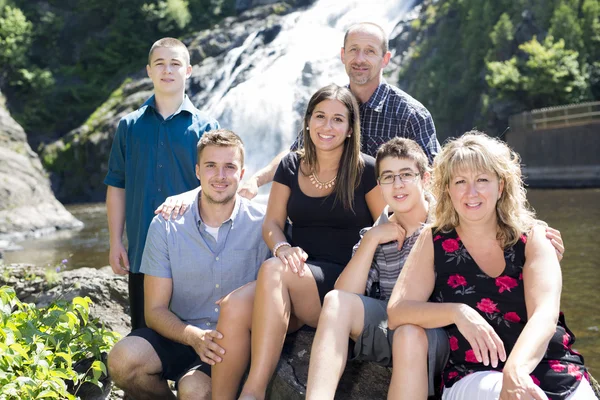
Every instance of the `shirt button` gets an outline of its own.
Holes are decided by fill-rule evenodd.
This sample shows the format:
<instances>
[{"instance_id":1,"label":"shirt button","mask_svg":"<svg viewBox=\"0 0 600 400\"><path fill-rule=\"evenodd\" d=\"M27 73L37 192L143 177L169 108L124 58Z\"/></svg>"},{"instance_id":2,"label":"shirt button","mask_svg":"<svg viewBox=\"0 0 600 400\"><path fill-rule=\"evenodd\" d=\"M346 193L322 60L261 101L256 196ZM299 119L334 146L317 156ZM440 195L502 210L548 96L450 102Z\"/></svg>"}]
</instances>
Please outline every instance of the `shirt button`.
<instances>
[{"instance_id":1,"label":"shirt button","mask_svg":"<svg viewBox=\"0 0 600 400\"><path fill-rule=\"evenodd\" d=\"M216 257L217 262L219 259L219 257Z\"/></svg>"},{"instance_id":2,"label":"shirt button","mask_svg":"<svg viewBox=\"0 0 600 400\"><path fill-rule=\"evenodd\" d=\"M207 326L210 326L212 324L209 322L207 322Z\"/></svg>"},{"instance_id":3,"label":"shirt button","mask_svg":"<svg viewBox=\"0 0 600 400\"><path fill-rule=\"evenodd\" d=\"M160 167L158 168L162 168L162 164L157 165Z\"/></svg>"},{"instance_id":4,"label":"shirt button","mask_svg":"<svg viewBox=\"0 0 600 400\"><path fill-rule=\"evenodd\" d=\"M162 191L161 188L158 188L158 192L161 192Z\"/></svg>"},{"instance_id":5,"label":"shirt button","mask_svg":"<svg viewBox=\"0 0 600 400\"><path fill-rule=\"evenodd\" d=\"M215 308L215 312L218 312L219 311L218 308Z\"/></svg>"},{"instance_id":6,"label":"shirt button","mask_svg":"<svg viewBox=\"0 0 600 400\"><path fill-rule=\"evenodd\" d=\"M161 141L160 145L161 143L161 146L164 146L164 142Z\"/></svg>"},{"instance_id":7,"label":"shirt button","mask_svg":"<svg viewBox=\"0 0 600 400\"><path fill-rule=\"evenodd\" d=\"M221 286L218 284L216 284L215 287L218 288Z\"/></svg>"}]
</instances>

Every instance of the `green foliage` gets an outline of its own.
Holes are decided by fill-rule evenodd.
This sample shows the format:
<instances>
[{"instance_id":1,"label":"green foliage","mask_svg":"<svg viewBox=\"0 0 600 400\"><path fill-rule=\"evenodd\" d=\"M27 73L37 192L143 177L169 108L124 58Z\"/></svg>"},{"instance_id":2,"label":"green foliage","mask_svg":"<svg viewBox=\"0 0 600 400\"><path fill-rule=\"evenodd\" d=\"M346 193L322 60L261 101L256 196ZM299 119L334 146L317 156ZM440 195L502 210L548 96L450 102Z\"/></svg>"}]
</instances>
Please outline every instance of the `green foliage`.
<instances>
[{"instance_id":1,"label":"green foliage","mask_svg":"<svg viewBox=\"0 0 600 400\"><path fill-rule=\"evenodd\" d=\"M141 9L146 15L147 20L152 23L156 23L160 32L169 32L175 29L184 29L191 20L191 15L188 8L188 2L184 0L168 0L155 3L144 4Z\"/></svg>"},{"instance_id":2,"label":"green foliage","mask_svg":"<svg viewBox=\"0 0 600 400\"><path fill-rule=\"evenodd\" d=\"M514 38L514 31L515 29L510 17L507 13L503 13L493 28L490 34L490 38L492 43L491 51L488 55L487 59L502 60L507 58L510 54Z\"/></svg>"},{"instance_id":3,"label":"green foliage","mask_svg":"<svg viewBox=\"0 0 600 400\"><path fill-rule=\"evenodd\" d=\"M565 43L563 39L555 42L552 36L547 36L543 44L538 42L535 37L530 41L519 46L526 56L522 58L514 57L504 62L492 62L488 63L489 74L485 78L491 88L496 89L500 98L511 98L523 101L528 108L534 108L541 107L548 103L553 104L575 103L586 99L588 86L585 73L581 70L578 60L578 52L565 48Z\"/></svg>"},{"instance_id":4,"label":"green foliage","mask_svg":"<svg viewBox=\"0 0 600 400\"><path fill-rule=\"evenodd\" d=\"M23 67L27 61L27 54L32 38L32 25L19 8L15 8L8 6L4 6L0 12L0 63L6 71L4 73Z\"/></svg>"},{"instance_id":5,"label":"green foliage","mask_svg":"<svg viewBox=\"0 0 600 400\"><path fill-rule=\"evenodd\" d=\"M569 3L573 3L573 1L562 1L555 10L550 24L549 35L564 40L566 48L579 51L583 48L583 32L578 17L577 8L572 7L575 4L566 4Z\"/></svg>"},{"instance_id":6,"label":"green foliage","mask_svg":"<svg viewBox=\"0 0 600 400\"><path fill-rule=\"evenodd\" d=\"M58 399L77 399L77 392L84 382L102 385L99 381L102 375L106 375L106 366L101 360L101 354L110 350L118 338L116 333L107 331L89 316L90 299L77 297L72 302L58 301L40 310L32 304L21 303L17 298L12 288L5 286L0 288L0 399L6 400L51 398ZM87 371L79 373L72 368L75 363L90 357L96 358Z\"/></svg>"}]
</instances>

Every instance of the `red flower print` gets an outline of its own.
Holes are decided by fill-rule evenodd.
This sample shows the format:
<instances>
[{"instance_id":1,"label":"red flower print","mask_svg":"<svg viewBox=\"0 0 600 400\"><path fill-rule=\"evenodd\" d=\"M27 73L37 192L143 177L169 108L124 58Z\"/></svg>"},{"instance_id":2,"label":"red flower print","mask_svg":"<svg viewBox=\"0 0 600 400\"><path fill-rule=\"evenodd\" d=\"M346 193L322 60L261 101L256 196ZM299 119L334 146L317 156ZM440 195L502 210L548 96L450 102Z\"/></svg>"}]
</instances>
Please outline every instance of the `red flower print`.
<instances>
[{"instance_id":1,"label":"red flower print","mask_svg":"<svg viewBox=\"0 0 600 400\"><path fill-rule=\"evenodd\" d=\"M442 236L440 235L436 235L433 240L436 241L442 238Z\"/></svg>"},{"instance_id":2,"label":"red flower print","mask_svg":"<svg viewBox=\"0 0 600 400\"><path fill-rule=\"evenodd\" d=\"M524 243L526 244L527 242L527 237L524 233L522 236L521 234L520 240Z\"/></svg>"},{"instance_id":3,"label":"red flower print","mask_svg":"<svg viewBox=\"0 0 600 400\"><path fill-rule=\"evenodd\" d=\"M478 363L478 361L475 355L473 349L466 351L465 356L465 361L471 363Z\"/></svg>"},{"instance_id":4,"label":"red flower print","mask_svg":"<svg viewBox=\"0 0 600 400\"><path fill-rule=\"evenodd\" d=\"M509 322L516 323L520 322L521 319L520 318L516 312L509 312L504 314L504 319Z\"/></svg>"},{"instance_id":5,"label":"red flower print","mask_svg":"<svg viewBox=\"0 0 600 400\"><path fill-rule=\"evenodd\" d=\"M499 286L499 293L503 293L505 290L510 292L512 288L516 287L518 285L517 280L511 277L507 276L501 276L497 278L496 277L495 283L498 288Z\"/></svg>"},{"instance_id":6,"label":"red flower print","mask_svg":"<svg viewBox=\"0 0 600 400\"><path fill-rule=\"evenodd\" d=\"M567 333L566 333L563 335L562 342L565 349L569 349L570 335Z\"/></svg>"},{"instance_id":7,"label":"red flower print","mask_svg":"<svg viewBox=\"0 0 600 400\"><path fill-rule=\"evenodd\" d=\"M561 372L567 367L559 362L561 361L555 360L549 360L548 363L552 370L556 372Z\"/></svg>"},{"instance_id":8,"label":"red flower print","mask_svg":"<svg viewBox=\"0 0 600 400\"><path fill-rule=\"evenodd\" d=\"M572 364L570 364L569 363L567 373L575 377L576 380L581 380L583 376L582 372L580 370L579 366Z\"/></svg>"},{"instance_id":9,"label":"red flower print","mask_svg":"<svg viewBox=\"0 0 600 400\"><path fill-rule=\"evenodd\" d=\"M458 250L459 249L459 245L457 240L453 239L446 239L446 240L442 242L442 246L445 252L454 252Z\"/></svg>"},{"instance_id":10,"label":"red flower print","mask_svg":"<svg viewBox=\"0 0 600 400\"><path fill-rule=\"evenodd\" d=\"M456 274L451 276L450 277L447 282L449 286L453 288L454 289L458 287L459 286L464 286L468 285L466 280L463 276Z\"/></svg>"},{"instance_id":11,"label":"red flower print","mask_svg":"<svg viewBox=\"0 0 600 400\"><path fill-rule=\"evenodd\" d=\"M454 371L450 371L448 375L448 379L450 380L458 376L458 372Z\"/></svg>"},{"instance_id":12,"label":"red flower print","mask_svg":"<svg viewBox=\"0 0 600 400\"><path fill-rule=\"evenodd\" d=\"M538 386L540 386L540 380L536 377L534 375L530 375L530 376L534 383Z\"/></svg>"},{"instance_id":13,"label":"red flower print","mask_svg":"<svg viewBox=\"0 0 600 400\"><path fill-rule=\"evenodd\" d=\"M523 280L523 276L522 271L519 275L519 280Z\"/></svg>"},{"instance_id":14,"label":"red flower print","mask_svg":"<svg viewBox=\"0 0 600 400\"><path fill-rule=\"evenodd\" d=\"M482 298L481 301L477 303L477 308L481 311L485 313L489 313L500 312L497 308L497 303L495 303L488 298Z\"/></svg>"},{"instance_id":15,"label":"red flower print","mask_svg":"<svg viewBox=\"0 0 600 400\"><path fill-rule=\"evenodd\" d=\"M450 348L453 352L454 351L458 350L459 346L458 345L458 340L456 337L452 336L450 336L449 340Z\"/></svg>"}]
</instances>

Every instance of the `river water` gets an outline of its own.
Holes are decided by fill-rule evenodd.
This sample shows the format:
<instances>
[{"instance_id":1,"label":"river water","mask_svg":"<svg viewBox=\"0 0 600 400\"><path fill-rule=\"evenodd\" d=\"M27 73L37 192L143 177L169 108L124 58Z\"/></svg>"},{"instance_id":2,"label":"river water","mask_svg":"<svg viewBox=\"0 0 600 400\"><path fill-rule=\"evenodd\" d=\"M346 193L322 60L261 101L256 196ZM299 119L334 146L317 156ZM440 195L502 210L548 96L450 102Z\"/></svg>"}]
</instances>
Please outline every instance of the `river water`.
<instances>
[{"instance_id":1,"label":"river water","mask_svg":"<svg viewBox=\"0 0 600 400\"><path fill-rule=\"evenodd\" d=\"M598 293L600 286L600 188L586 190L529 190L528 197L539 217L561 231L567 250L562 264L563 274L562 310L565 312L568 324L577 337L576 348L585 356L586 362L593 374L600 376L600 297ZM4 255L5 263L29 263L56 268L66 259L66 268L94 267L98 268L108 264L108 233L104 204L69 205L68 210L85 223L85 227L79 231L66 231L42 238L18 243L23 249L19 251L9 252Z\"/></svg>"}]
</instances>

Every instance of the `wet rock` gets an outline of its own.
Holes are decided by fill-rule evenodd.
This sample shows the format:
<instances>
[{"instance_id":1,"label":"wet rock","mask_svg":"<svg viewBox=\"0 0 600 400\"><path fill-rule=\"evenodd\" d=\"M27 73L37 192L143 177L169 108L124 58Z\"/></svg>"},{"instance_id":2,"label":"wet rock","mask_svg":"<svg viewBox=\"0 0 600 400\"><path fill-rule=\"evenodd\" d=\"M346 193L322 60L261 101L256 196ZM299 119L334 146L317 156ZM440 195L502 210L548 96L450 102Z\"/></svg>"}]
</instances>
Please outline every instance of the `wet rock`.
<instances>
[{"instance_id":1,"label":"wet rock","mask_svg":"<svg viewBox=\"0 0 600 400\"><path fill-rule=\"evenodd\" d=\"M59 229L81 228L83 224L71 215L55 197L50 187L50 182L37 154L29 146L25 132L19 124L13 119L4 105L4 100L0 92L0 252L14 246L11 240L50 233Z\"/></svg>"}]
</instances>

